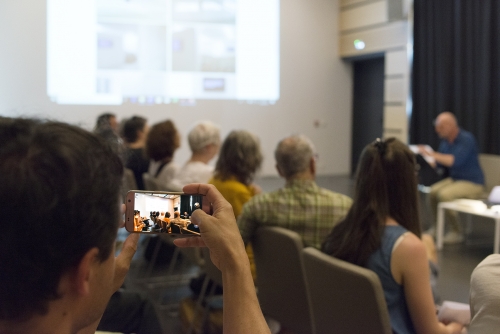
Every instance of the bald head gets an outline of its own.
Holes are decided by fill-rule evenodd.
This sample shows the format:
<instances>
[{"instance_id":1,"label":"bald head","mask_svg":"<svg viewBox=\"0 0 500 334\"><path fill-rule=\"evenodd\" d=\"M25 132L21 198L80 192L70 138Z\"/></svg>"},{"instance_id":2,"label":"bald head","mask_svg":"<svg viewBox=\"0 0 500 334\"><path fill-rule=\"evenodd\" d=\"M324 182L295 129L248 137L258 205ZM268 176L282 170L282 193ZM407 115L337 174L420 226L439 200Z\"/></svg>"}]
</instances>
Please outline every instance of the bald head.
<instances>
[{"instance_id":1,"label":"bald head","mask_svg":"<svg viewBox=\"0 0 500 334\"><path fill-rule=\"evenodd\" d=\"M454 140L458 134L459 130L458 124L455 116L450 112L446 111L438 115L435 121L435 130L439 137L446 140L450 141L450 142Z\"/></svg>"},{"instance_id":2,"label":"bald head","mask_svg":"<svg viewBox=\"0 0 500 334\"><path fill-rule=\"evenodd\" d=\"M305 173L306 174L310 173L313 177L315 172L314 166L311 171L311 166L315 153L314 145L312 143L308 138L302 135L294 135L286 138L280 141L275 151L275 157L277 164L277 168L281 175L287 179L293 178Z\"/></svg>"}]
</instances>

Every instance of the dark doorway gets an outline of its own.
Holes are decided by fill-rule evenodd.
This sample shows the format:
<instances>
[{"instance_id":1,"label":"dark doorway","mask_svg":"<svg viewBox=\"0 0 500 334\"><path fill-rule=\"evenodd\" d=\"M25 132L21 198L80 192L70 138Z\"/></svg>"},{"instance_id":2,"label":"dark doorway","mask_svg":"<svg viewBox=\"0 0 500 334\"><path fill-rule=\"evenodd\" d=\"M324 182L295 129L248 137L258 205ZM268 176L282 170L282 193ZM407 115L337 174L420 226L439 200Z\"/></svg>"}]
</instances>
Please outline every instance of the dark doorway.
<instances>
[{"instance_id":1,"label":"dark doorway","mask_svg":"<svg viewBox=\"0 0 500 334\"><path fill-rule=\"evenodd\" d=\"M383 133L384 86L384 56L370 59L355 61L353 65L354 69L353 107L352 138L352 173L355 173L360 154L365 146L377 138L381 138Z\"/></svg>"}]
</instances>

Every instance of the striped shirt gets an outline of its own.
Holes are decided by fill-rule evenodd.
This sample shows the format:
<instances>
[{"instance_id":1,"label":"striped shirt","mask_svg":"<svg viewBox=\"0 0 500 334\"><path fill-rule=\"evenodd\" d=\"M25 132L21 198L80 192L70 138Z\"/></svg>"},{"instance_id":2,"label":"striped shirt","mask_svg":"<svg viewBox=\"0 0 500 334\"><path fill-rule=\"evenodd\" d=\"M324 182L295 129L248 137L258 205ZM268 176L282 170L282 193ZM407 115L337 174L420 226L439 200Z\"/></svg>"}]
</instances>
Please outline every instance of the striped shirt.
<instances>
[{"instance_id":1,"label":"striped shirt","mask_svg":"<svg viewBox=\"0 0 500 334\"><path fill-rule=\"evenodd\" d=\"M302 238L305 247L310 246L320 249L321 244L332 229L347 213L352 204L352 200L347 196L321 188L312 180L289 180L285 187L273 192L255 196L246 203L238 220L238 224L244 243L250 242L257 229L266 226L276 226L286 228L297 232Z\"/></svg>"}]
</instances>

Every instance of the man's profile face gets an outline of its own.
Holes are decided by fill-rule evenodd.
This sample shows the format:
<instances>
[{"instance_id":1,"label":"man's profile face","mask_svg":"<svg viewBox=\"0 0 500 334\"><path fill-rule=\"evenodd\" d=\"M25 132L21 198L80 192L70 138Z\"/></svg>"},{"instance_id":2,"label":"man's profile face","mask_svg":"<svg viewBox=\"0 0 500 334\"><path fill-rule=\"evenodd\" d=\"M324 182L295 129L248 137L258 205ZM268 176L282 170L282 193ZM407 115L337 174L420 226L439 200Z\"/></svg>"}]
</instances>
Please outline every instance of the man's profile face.
<instances>
[{"instance_id":1,"label":"man's profile face","mask_svg":"<svg viewBox=\"0 0 500 334\"><path fill-rule=\"evenodd\" d=\"M449 135L450 136L452 128L451 123L446 121L447 120L439 119L439 117L436 121L435 126L435 130L439 137L443 139L448 139Z\"/></svg>"},{"instance_id":2,"label":"man's profile face","mask_svg":"<svg viewBox=\"0 0 500 334\"><path fill-rule=\"evenodd\" d=\"M93 269L89 287L89 294L83 304L80 313L80 317L74 325L77 330L89 326L100 318L104 312L111 296L112 291L113 291L115 267L115 246L113 249L109 256L105 261L101 262L96 258L93 265Z\"/></svg>"}]
</instances>

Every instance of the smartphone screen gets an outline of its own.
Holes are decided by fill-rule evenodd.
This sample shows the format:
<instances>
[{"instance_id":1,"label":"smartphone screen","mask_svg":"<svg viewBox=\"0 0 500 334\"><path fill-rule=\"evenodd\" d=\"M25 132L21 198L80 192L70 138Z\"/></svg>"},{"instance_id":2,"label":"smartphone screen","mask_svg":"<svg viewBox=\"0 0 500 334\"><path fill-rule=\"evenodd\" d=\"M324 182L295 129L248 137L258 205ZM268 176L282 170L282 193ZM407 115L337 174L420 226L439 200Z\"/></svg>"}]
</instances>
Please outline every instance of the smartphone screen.
<instances>
[{"instance_id":1,"label":"smartphone screen","mask_svg":"<svg viewBox=\"0 0 500 334\"><path fill-rule=\"evenodd\" d=\"M126 206L125 225L128 232L145 233L168 234L179 236L198 236L200 235L198 226L191 222L191 215L195 210L202 209L204 195L193 195L175 192L130 191L127 195Z\"/></svg>"}]
</instances>

